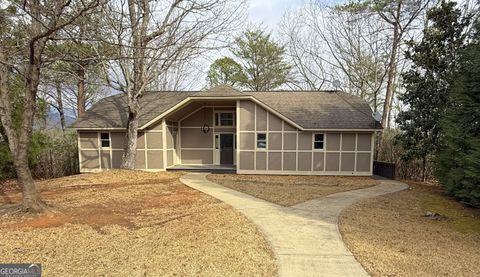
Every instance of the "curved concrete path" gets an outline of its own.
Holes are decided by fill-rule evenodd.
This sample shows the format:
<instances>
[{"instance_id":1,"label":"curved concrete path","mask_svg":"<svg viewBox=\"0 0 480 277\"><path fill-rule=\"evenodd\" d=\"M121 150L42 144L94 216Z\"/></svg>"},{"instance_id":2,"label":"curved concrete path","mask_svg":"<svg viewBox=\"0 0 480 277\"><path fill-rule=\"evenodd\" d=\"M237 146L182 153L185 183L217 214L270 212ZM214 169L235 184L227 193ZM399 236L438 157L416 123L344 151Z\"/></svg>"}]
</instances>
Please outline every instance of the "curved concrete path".
<instances>
[{"instance_id":1,"label":"curved concrete path","mask_svg":"<svg viewBox=\"0 0 480 277\"><path fill-rule=\"evenodd\" d=\"M369 275L356 260L344 244L338 229L338 217L342 209L361 199L385 194L402 190L409 186L398 181L381 180L381 184L374 187L338 193L312 200L290 207L283 207L222 186L209 181L205 178L208 173L190 173L183 176L180 180L188 186L212 196L232 206L240 211L256 224L270 243L277 258L280 276L352 276L359 277Z\"/></svg>"}]
</instances>

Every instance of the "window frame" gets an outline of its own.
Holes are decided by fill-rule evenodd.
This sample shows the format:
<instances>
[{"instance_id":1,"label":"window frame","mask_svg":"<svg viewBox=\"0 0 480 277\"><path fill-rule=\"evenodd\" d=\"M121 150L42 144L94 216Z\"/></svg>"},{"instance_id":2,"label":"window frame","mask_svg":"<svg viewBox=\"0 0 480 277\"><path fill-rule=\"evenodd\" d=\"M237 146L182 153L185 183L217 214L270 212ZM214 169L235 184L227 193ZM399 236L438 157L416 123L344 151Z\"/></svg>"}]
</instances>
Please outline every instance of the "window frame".
<instances>
[{"instance_id":1,"label":"window frame","mask_svg":"<svg viewBox=\"0 0 480 277\"><path fill-rule=\"evenodd\" d=\"M236 123L235 112L233 111L215 111L215 127L234 127ZM231 114L232 116L232 125L222 125L221 114Z\"/></svg>"},{"instance_id":2,"label":"window frame","mask_svg":"<svg viewBox=\"0 0 480 277\"><path fill-rule=\"evenodd\" d=\"M111 133L109 132L101 132L99 133L100 147L102 149L110 149L111 147ZM102 138L102 134L106 134L108 135L108 139L104 139ZM105 142L108 141L108 146L103 146L103 142Z\"/></svg>"},{"instance_id":3,"label":"window frame","mask_svg":"<svg viewBox=\"0 0 480 277\"><path fill-rule=\"evenodd\" d=\"M256 132L255 135L255 149L261 151L266 151L268 148L268 133L266 132ZM259 141L263 141L265 142L265 147L263 148L258 146ZM265 139L259 140L258 137L258 136L262 134L266 135L265 136Z\"/></svg>"},{"instance_id":4,"label":"window frame","mask_svg":"<svg viewBox=\"0 0 480 277\"><path fill-rule=\"evenodd\" d=\"M312 136L312 150L315 151L325 151L326 143L326 137L325 133L313 133ZM322 142L322 148L315 148L315 143L318 142ZM317 135L322 135L322 140L316 140L315 137Z\"/></svg>"}]
</instances>

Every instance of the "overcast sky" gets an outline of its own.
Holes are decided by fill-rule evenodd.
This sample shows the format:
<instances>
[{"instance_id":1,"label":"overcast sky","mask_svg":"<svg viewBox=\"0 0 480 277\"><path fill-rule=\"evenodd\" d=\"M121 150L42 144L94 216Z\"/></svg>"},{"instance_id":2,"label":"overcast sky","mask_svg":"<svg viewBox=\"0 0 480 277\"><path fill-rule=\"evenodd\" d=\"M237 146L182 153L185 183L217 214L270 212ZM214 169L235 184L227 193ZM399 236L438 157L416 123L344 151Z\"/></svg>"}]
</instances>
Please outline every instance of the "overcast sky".
<instances>
[{"instance_id":1,"label":"overcast sky","mask_svg":"<svg viewBox=\"0 0 480 277\"><path fill-rule=\"evenodd\" d=\"M278 31L278 26L284 14L288 10L292 10L300 8L307 3L311 2L312 0L249 0L248 20L255 25L263 24L263 26L268 28L275 36L275 31ZM338 3L344 2L347 0L319 0L318 2L328 5L332 5Z\"/></svg>"},{"instance_id":2,"label":"overcast sky","mask_svg":"<svg viewBox=\"0 0 480 277\"><path fill-rule=\"evenodd\" d=\"M248 17L249 21L255 25L264 24L262 25L266 27L271 31L275 31L284 14L287 10L299 8L305 3L305 0L250 0L250 4L248 12Z\"/></svg>"}]
</instances>

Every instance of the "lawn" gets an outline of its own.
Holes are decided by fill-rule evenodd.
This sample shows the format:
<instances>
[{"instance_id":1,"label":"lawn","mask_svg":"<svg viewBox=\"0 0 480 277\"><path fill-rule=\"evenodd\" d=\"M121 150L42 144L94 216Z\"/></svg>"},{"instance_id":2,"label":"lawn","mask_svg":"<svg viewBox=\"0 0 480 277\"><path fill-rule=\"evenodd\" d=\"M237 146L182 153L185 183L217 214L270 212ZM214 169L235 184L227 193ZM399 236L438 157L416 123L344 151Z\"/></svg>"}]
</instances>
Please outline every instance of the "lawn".
<instances>
[{"instance_id":1,"label":"lawn","mask_svg":"<svg viewBox=\"0 0 480 277\"><path fill-rule=\"evenodd\" d=\"M435 185L425 185L409 181L410 188L404 191L361 201L343 211L340 220L340 230L346 243L355 256L373 276L480 276L480 211L466 208L452 199L444 195L441 189ZM425 216L428 212L442 215L438 221Z\"/></svg>"},{"instance_id":2,"label":"lawn","mask_svg":"<svg viewBox=\"0 0 480 277\"><path fill-rule=\"evenodd\" d=\"M339 192L365 188L379 184L379 182L368 177L349 177L327 176L302 176L268 175L248 175L226 174L210 174L206 177L211 181L232 189L245 193L270 202L285 206L290 206L313 199Z\"/></svg>"},{"instance_id":3,"label":"lawn","mask_svg":"<svg viewBox=\"0 0 480 277\"><path fill-rule=\"evenodd\" d=\"M248 221L244 216L227 205L183 185L178 180L180 173L153 173L115 170L96 174L85 174L37 182L37 186L46 202L58 212L53 215L34 217L23 215L3 216L0 220L0 263L41 263L45 276L214 276L275 276L277 272L274 256L268 244L253 224ZM0 187L0 205L19 201L21 196L15 183L9 182Z\"/></svg>"}]
</instances>

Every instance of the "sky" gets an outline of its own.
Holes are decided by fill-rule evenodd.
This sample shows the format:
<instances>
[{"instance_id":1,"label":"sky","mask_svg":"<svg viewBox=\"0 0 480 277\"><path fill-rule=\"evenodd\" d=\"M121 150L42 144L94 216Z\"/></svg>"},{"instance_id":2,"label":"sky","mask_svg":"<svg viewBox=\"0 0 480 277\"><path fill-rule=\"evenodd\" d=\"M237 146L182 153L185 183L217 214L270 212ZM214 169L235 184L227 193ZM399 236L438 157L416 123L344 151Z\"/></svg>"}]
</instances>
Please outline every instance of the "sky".
<instances>
[{"instance_id":1,"label":"sky","mask_svg":"<svg viewBox=\"0 0 480 277\"><path fill-rule=\"evenodd\" d=\"M248 21L252 24L257 25L261 24L274 34L278 29L278 24L281 22L282 18L286 11L291 10L299 9L307 3L312 2L312 0L249 0ZM345 0L319 0L318 2L325 4L330 5L341 2L345 2Z\"/></svg>"},{"instance_id":2,"label":"sky","mask_svg":"<svg viewBox=\"0 0 480 277\"><path fill-rule=\"evenodd\" d=\"M248 11L248 19L252 24L257 25L261 25L267 28L271 31L276 31L281 20L284 14L287 10L301 8L304 4L306 0L250 0L250 3Z\"/></svg>"}]
</instances>

